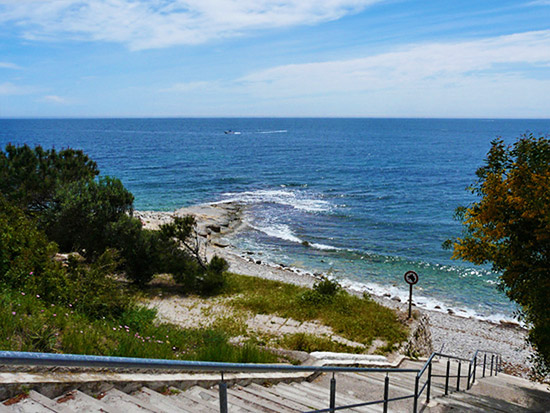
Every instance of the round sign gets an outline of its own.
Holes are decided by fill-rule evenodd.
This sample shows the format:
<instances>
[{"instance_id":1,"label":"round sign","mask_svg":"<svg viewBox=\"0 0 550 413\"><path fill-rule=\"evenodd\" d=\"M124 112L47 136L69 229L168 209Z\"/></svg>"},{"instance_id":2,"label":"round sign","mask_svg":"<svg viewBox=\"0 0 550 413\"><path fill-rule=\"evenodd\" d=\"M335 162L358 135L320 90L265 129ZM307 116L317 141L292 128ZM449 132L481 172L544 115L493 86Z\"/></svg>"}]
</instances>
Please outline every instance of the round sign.
<instances>
[{"instance_id":1,"label":"round sign","mask_svg":"<svg viewBox=\"0 0 550 413\"><path fill-rule=\"evenodd\" d=\"M404 278L407 283L411 285L413 285L417 283L419 279L418 275L416 272L412 271L408 271L404 274Z\"/></svg>"}]
</instances>

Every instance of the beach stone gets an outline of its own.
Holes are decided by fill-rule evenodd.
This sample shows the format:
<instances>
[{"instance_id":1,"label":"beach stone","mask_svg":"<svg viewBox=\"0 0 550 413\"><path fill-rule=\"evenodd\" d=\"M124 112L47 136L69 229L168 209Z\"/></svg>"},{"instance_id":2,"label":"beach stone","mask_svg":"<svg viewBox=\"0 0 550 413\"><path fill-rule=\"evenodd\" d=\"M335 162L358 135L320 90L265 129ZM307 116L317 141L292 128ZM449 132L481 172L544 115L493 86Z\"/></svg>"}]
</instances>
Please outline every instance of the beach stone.
<instances>
[{"instance_id":1,"label":"beach stone","mask_svg":"<svg viewBox=\"0 0 550 413\"><path fill-rule=\"evenodd\" d=\"M399 297L395 296L393 297L392 298L393 301L401 302L401 299Z\"/></svg>"},{"instance_id":2,"label":"beach stone","mask_svg":"<svg viewBox=\"0 0 550 413\"><path fill-rule=\"evenodd\" d=\"M216 246L221 248L225 248L229 246L231 244L224 239L219 239L212 242L212 244Z\"/></svg>"}]
</instances>

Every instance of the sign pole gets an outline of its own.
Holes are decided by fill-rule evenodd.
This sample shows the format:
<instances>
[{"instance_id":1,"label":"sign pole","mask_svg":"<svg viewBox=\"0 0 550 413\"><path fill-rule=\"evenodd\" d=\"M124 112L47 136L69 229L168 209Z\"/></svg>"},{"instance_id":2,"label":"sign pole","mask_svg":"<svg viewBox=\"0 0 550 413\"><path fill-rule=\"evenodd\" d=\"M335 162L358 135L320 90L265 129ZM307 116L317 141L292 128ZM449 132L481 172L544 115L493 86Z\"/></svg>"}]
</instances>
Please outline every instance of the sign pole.
<instances>
[{"instance_id":1,"label":"sign pole","mask_svg":"<svg viewBox=\"0 0 550 413\"><path fill-rule=\"evenodd\" d=\"M408 315L409 320L411 318L412 308L412 300L413 284L410 284L409 297Z\"/></svg>"},{"instance_id":2,"label":"sign pole","mask_svg":"<svg viewBox=\"0 0 550 413\"><path fill-rule=\"evenodd\" d=\"M413 271L407 271L404 275L404 280L408 283L410 287L409 292L409 298L408 315L408 319L410 319L412 314L412 297L413 285L417 283L419 278L417 273Z\"/></svg>"}]
</instances>

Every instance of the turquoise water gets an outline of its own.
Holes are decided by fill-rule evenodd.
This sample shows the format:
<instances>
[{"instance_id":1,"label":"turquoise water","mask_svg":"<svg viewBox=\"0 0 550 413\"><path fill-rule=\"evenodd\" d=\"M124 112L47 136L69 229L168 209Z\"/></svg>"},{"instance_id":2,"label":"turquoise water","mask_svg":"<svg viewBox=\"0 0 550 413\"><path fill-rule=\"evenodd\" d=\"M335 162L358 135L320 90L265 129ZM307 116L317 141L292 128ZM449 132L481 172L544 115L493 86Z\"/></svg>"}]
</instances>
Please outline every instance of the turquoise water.
<instances>
[{"instance_id":1,"label":"turquoise water","mask_svg":"<svg viewBox=\"0 0 550 413\"><path fill-rule=\"evenodd\" d=\"M408 291L402 277L406 270L416 270L421 277L415 292L418 303L425 306L460 309L466 314L498 319L511 316L514 308L496 288L497 275L484 268L450 260L450 252L441 249L443 240L460 235L460 225L453 221L453 210L474 200L465 188L475 180L475 171L482 163L493 138L500 136L509 141L528 131L543 135L550 131L550 120L441 120L419 119L157 119L9 120L0 120L0 144L15 143L83 149L97 161L103 174L118 176L136 196L136 209L169 210L197 203L233 199L248 204L246 217L249 227L235 240L241 248L263 254L263 260L331 274L359 288L368 288L376 292L387 290L404 298ZM223 134L228 128L241 133L233 135Z\"/></svg>"}]
</instances>

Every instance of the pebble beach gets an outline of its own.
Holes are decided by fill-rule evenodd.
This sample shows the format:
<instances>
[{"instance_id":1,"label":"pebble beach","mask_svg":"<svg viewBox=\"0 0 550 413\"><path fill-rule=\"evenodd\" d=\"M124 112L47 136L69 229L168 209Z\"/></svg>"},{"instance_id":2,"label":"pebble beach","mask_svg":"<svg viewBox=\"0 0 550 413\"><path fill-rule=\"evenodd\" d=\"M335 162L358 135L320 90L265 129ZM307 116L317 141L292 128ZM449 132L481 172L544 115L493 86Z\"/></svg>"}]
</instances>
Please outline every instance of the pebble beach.
<instances>
[{"instance_id":1,"label":"pebble beach","mask_svg":"<svg viewBox=\"0 0 550 413\"><path fill-rule=\"evenodd\" d=\"M241 218L245 205L232 202L196 205L171 212L143 211L135 211L134 216L141 220L145 228L158 229L160 225L170 222L173 216L193 215L196 220L197 238L201 244L204 254L209 258L216 255L227 260L231 272L311 287L321 277L303 268L293 268L276 263L266 262L259 256L248 251L242 251L235 248L228 239L229 235L238 236L238 232L246 225ZM470 359L477 349L495 351L503 356L503 367L506 373L524 377L529 376L531 348L526 344L527 331L518 324L509 322L491 322L471 317L460 316L459 311L433 311L416 305L413 300L414 309L429 317L432 340L434 350ZM406 312L409 305L388 293L380 295L371 295L379 304ZM364 292L355 284L347 286L345 278L338 281L352 293L361 294Z\"/></svg>"}]
</instances>

